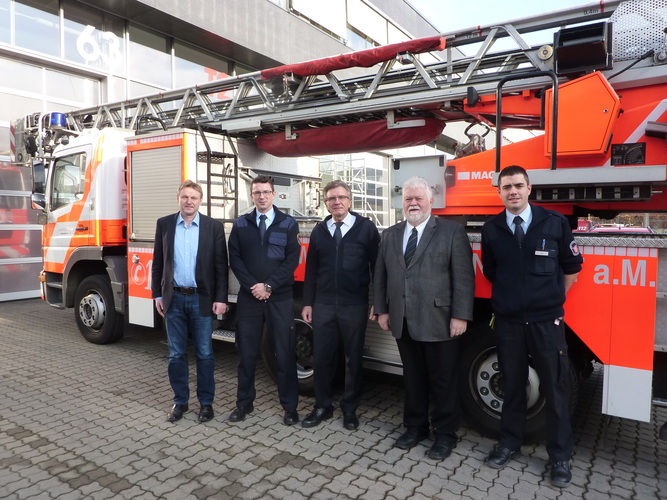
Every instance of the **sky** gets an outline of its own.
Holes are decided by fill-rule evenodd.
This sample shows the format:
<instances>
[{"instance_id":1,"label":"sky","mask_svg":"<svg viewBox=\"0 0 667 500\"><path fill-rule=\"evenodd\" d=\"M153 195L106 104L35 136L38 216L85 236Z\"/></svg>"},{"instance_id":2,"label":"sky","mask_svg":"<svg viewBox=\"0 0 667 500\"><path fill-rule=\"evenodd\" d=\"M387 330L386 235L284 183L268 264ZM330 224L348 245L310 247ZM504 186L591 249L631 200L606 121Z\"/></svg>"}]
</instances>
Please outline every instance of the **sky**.
<instances>
[{"instance_id":1,"label":"sky","mask_svg":"<svg viewBox=\"0 0 667 500\"><path fill-rule=\"evenodd\" d=\"M483 26L504 21L514 20L541 13L561 10L576 6L587 5L599 5L599 1L588 0L454 0L407 0L412 5L442 33L478 26Z\"/></svg>"}]
</instances>

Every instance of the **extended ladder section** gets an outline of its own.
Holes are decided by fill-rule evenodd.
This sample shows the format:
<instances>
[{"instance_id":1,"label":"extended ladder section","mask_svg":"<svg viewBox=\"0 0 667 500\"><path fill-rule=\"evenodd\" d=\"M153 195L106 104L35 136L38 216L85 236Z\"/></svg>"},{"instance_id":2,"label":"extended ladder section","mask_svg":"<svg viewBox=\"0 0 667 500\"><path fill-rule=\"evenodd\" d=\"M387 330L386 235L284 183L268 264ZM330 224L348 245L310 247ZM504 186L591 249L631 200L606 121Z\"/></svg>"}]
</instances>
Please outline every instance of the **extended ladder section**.
<instances>
[{"instance_id":1,"label":"extended ladder section","mask_svg":"<svg viewBox=\"0 0 667 500\"><path fill-rule=\"evenodd\" d=\"M298 128L317 127L370 120L416 116L428 114L434 109L444 113L450 108L457 109L457 102L466 98L468 86L474 86L478 94L494 93L498 80L511 74L553 70L554 56L549 46L531 47L523 37L529 33L608 18L621 1L610 1L557 12L539 17L441 35L444 44L411 47L409 42L387 46L380 59L370 62L380 67L374 74L343 80L336 77L337 71L327 69L326 59L231 77L193 87L75 111L68 113L68 127L80 132L88 128L109 126L136 128L141 117L148 116L160 120L167 126L181 126L192 120L207 127L215 127L237 137L250 137L285 130L288 135ZM444 45L445 61L423 66L416 54L427 50L442 49ZM501 38L510 39L517 48L491 54L491 47ZM507 93L519 87L524 90L532 85L524 80L506 88ZM473 47L474 55L465 57L460 50ZM537 78L532 87L544 86L546 78ZM369 51L353 53L359 57Z\"/></svg>"},{"instance_id":2,"label":"extended ladder section","mask_svg":"<svg viewBox=\"0 0 667 500\"><path fill-rule=\"evenodd\" d=\"M493 95L504 79L503 95L510 95L551 86L553 78L544 75L572 69L572 59L589 50L580 44L588 40L595 51L601 43L603 64L591 69L611 69L611 56L606 41L613 38L615 60L632 60L619 65L637 71L651 65L663 63L665 50L663 27L644 22L641 30L630 28L624 18L618 27L632 33L610 34L607 20L628 5L628 17L635 17L643 10L657 16L656 0L624 2L612 0L559 11L531 18L444 34L438 37L410 41L308 62L283 66L153 95L69 112L62 127L50 135L39 119L32 118L40 128L37 140L40 152L64 134L79 134L89 128L116 127L135 129L157 121L168 127L195 125L236 137L256 139L259 147L276 156L299 156L349 152L339 145L339 150L329 151L331 140L327 139L307 150L279 147L260 137L274 135L278 141L290 141L315 129L338 125L341 144L358 139L351 147L358 152L429 143L439 137L446 122L466 120L472 123L478 120L465 107L479 97ZM535 32L563 30L567 26L575 27L551 45L531 46L525 39ZM385 143L370 141L380 135L372 128L373 122L397 134ZM439 51L444 61L426 65L420 62L419 53ZM372 67L376 70L365 76L343 79L338 76L343 71L358 71ZM513 48L494 52L490 50L499 40ZM643 47L652 47L653 60L646 61ZM360 124L365 126L342 130L340 126ZM422 126L411 136L405 136L409 129ZM525 128L535 127L539 120L526 123ZM636 31L649 41L637 39ZM584 59L584 70L592 68Z\"/></svg>"}]
</instances>

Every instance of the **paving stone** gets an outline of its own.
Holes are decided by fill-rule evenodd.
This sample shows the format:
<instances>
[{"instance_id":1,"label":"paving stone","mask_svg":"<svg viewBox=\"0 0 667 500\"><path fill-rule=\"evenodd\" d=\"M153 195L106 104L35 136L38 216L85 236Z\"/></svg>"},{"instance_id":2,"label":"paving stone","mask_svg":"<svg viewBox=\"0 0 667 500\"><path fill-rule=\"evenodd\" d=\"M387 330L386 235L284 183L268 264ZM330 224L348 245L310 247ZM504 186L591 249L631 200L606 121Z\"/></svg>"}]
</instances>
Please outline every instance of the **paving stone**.
<instances>
[{"instance_id":1,"label":"paving stone","mask_svg":"<svg viewBox=\"0 0 667 500\"><path fill-rule=\"evenodd\" d=\"M4 303L0 312L0 352L2 356L0 398L10 403L0 411L0 496L9 499L93 499L183 500L240 498L385 499L530 499L586 500L667 498L667 444L656 440L658 429L667 419L667 408L654 407L652 424L600 416L603 382L599 365L581 389L581 400L573 417L576 448L573 464L573 484L562 490L549 485L546 452L543 442L524 444L521 454L500 472L482 464L495 441L464 425L454 454L440 463L424 456L432 442L429 438L408 452L393 447L402 432L403 385L400 377L365 371L363 400L358 412L362 426L353 433L342 428L339 408L332 419L313 429L284 426L275 386L261 363L257 370L255 411L244 422L233 424L226 421L236 402L236 353L233 345L215 342L216 418L205 425L197 422L198 405L193 396L190 411L176 424L164 420L173 398L167 379L167 349L163 332L131 327L122 341L108 346L95 346L84 341L75 328L71 311L56 311L37 299ZM312 410L314 398L303 397L297 408L302 417ZM195 380L194 358L191 352L191 380Z\"/></svg>"}]
</instances>

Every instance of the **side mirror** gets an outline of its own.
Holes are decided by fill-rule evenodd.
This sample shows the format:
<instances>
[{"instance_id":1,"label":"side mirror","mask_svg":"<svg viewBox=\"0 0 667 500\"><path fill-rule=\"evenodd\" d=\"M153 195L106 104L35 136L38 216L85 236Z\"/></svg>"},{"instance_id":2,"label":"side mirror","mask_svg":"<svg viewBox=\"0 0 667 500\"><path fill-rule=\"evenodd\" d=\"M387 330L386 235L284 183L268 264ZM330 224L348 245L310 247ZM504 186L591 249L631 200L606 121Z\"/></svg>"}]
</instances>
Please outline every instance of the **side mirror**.
<instances>
[{"instance_id":1,"label":"side mirror","mask_svg":"<svg viewBox=\"0 0 667 500\"><path fill-rule=\"evenodd\" d=\"M46 202L45 195L44 193L33 193L31 196L32 208L35 209L40 209L44 211L46 206Z\"/></svg>"},{"instance_id":2,"label":"side mirror","mask_svg":"<svg viewBox=\"0 0 667 500\"><path fill-rule=\"evenodd\" d=\"M32 168L33 176L33 193L40 194L44 195L46 191L46 168L43 162L36 161L38 162L33 162ZM34 204L34 198L33 201Z\"/></svg>"}]
</instances>

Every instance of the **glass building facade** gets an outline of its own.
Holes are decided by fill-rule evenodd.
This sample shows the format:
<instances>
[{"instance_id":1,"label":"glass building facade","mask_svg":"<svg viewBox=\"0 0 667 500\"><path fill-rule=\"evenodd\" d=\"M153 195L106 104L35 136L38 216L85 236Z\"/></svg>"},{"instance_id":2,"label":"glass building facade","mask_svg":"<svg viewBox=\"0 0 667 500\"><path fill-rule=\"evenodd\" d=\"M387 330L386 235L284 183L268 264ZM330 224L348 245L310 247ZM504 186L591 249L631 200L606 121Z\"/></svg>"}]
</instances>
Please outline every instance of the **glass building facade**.
<instances>
[{"instance_id":1,"label":"glass building facade","mask_svg":"<svg viewBox=\"0 0 667 500\"><path fill-rule=\"evenodd\" d=\"M61 112L131 99L254 71L277 61L293 62L408 40L414 36L374 8L371 0L332 0L326 3L307 0L280 0L252 1L252 11L239 14L240 0L208 0L211 23L188 2L168 0L151 5L140 0L0 0L0 222L8 223L0 226L0 278L5 287L0 287L0 301L39 295L37 276L41 268L41 227L37 222L38 211L31 208L30 198L32 181L30 167L14 165L12 123L34 113ZM380 228L393 223L387 195L389 157L381 154L358 154L319 158L323 182L336 178L349 182L354 194L354 210L373 219ZM277 18L294 29L289 38L267 26L262 31L251 21L256 17L268 23ZM414 27L416 36L431 36L437 31L424 21ZM396 6L414 13L404 0L395 0ZM305 36L309 44L300 43L300 36Z\"/></svg>"},{"instance_id":2,"label":"glass building facade","mask_svg":"<svg viewBox=\"0 0 667 500\"><path fill-rule=\"evenodd\" d=\"M9 128L11 121L32 112L62 111L122 100L217 79L251 70L232 61L173 38L131 23L119 17L70 0L0 0L0 123L0 160L10 160L11 152Z\"/></svg>"}]
</instances>

